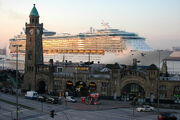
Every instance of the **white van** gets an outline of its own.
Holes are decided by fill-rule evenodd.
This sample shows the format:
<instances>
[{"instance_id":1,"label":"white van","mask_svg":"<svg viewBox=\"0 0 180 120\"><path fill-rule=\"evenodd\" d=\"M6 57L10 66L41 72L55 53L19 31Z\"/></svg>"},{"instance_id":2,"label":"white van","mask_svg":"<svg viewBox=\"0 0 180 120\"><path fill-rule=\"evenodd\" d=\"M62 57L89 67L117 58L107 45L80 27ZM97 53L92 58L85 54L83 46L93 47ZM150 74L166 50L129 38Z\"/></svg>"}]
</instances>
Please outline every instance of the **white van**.
<instances>
[{"instance_id":1,"label":"white van","mask_svg":"<svg viewBox=\"0 0 180 120\"><path fill-rule=\"evenodd\" d=\"M72 96L66 96L66 99L65 100L69 102L73 102L73 103L78 101Z\"/></svg>"},{"instance_id":2,"label":"white van","mask_svg":"<svg viewBox=\"0 0 180 120\"><path fill-rule=\"evenodd\" d=\"M38 93L34 91L27 91L26 95L25 93L25 98L33 99L37 99L38 97Z\"/></svg>"}]
</instances>

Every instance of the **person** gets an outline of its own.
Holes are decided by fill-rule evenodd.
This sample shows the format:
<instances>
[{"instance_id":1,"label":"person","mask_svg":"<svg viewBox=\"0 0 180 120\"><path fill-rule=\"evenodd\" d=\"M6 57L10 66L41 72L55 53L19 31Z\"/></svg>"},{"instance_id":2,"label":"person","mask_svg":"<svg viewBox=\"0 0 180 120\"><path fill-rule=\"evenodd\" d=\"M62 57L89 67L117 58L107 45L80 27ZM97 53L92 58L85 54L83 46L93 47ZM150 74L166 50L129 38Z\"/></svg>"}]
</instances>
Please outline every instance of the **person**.
<instances>
[{"instance_id":1,"label":"person","mask_svg":"<svg viewBox=\"0 0 180 120\"><path fill-rule=\"evenodd\" d=\"M68 91L66 91L65 94L65 96L68 96Z\"/></svg>"}]
</instances>

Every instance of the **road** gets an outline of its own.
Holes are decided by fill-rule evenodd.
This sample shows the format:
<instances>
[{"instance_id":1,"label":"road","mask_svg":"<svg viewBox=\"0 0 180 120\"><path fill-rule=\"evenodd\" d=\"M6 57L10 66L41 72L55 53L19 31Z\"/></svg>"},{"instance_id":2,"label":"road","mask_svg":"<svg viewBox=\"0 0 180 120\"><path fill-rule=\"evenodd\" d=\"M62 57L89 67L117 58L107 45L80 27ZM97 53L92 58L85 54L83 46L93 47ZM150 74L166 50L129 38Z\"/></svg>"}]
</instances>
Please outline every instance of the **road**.
<instances>
[{"instance_id":1,"label":"road","mask_svg":"<svg viewBox=\"0 0 180 120\"><path fill-rule=\"evenodd\" d=\"M133 114L133 108L124 108L110 109L102 110L104 109L98 110L80 110L70 109L72 108L68 106L73 106L78 105L82 106L78 103L69 103L68 102L67 108L65 105L52 104L44 103L43 108L44 108L42 113L41 110L41 103L37 101L33 100L28 100L21 97L19 99L19 103L30 107L35 108L35 110L31 110L22 108L22 109L19 113L19 120L156 120L157 118L157 112L138 112L134 111L134 117ZM15 111L16 109L14 105L11 105L7 103L1 102L0 103L0 120L13 120L11 119L15 117ZM0 93L0 97L2 100L2 98L12 102L15 102L15 96L14 96L7 94ZM175 114L178 118L180 120L180 110L170 109L160 109L161 112L171 112ZM53 109L55 110L55 114L54 118L51 118L49 112Z\"/></svg>"}]
</instances>

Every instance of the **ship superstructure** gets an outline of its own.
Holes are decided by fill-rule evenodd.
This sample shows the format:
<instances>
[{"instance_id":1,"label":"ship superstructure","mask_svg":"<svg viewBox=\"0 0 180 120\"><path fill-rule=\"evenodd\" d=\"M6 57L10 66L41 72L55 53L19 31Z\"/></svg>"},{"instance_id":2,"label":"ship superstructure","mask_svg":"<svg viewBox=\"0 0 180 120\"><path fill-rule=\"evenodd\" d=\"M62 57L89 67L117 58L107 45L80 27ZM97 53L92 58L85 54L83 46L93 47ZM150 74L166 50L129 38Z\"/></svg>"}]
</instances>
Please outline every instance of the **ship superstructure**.
<instances>
[{"instance_id":1,"label":"ship superstructure","mask_svg":"<svg viewBox=\"0 0 180 120\"><path fill-rule=\"evenodd\" d=\"M108 24L104 24L105 28L105 29L94 30L91 26L90 31L91 32L81 33L80 33L76 35L66 34L68 33L56 34L55 32L51 32L46 30L44 30L43 41L43 47L44 61L46 62L50 60L48 59L53 59L56 61L60 61L83 62L92 61L95 63L112 64L118 62L116 63L123 64L130 64L132 63L132 59L136 58L139 62L139 64L143 65L158 64L158 54L159 56L158 51L154 50L146 44L145 40L146 39L137 35L137 34L119 30L120 29L113 29L108 26ZM16 52L14 47L13 46L14 44L18 44L22 45L22 46L19 51L21 59L22 59L23 61L24 57L26 42L26 38L25 36L22 32L20 35L14 37L14 38L10 39L10 46L9 44L10 51L10 55L14 57ZM172 52L168 51L163 51L160 58L161 60L168 56Z\"/></svg>"}]
</instances>

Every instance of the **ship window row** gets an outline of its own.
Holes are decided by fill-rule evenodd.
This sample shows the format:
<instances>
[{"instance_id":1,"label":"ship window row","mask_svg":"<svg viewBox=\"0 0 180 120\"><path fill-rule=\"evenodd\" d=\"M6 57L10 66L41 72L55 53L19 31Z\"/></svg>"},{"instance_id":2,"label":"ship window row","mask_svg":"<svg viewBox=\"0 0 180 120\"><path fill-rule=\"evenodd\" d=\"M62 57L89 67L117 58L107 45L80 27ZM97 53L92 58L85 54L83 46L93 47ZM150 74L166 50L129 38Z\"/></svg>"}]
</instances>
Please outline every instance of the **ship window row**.
<instances>
[{"instance_id":1,"label":"ship window row","mask_svg":"<svg viewBox=\"0 0 180 120\"><path fill-rule=\"evenodd\" d=\"M144 38L136 37L122 37L122 39L142 39Z\"/></svg>"},{"instance_id":2,"label":"ship window row","mask_svg":"<svg viewBox=\"0 0 180 120\"><path fill-rule=\"evenodd\" d=\"M88 38L87 37L86 42L84 40L80 39L76 39L72 40L73 39L65 40L44 40L43 43L43 47L45 50L48 49L68 49L69 47L69 46L74 49L85 49L83 48L90 49L108 49L106 50L111 49L120 49L124 48L124 42L122 41L120 41L119 37L117 40L113 38L113 39L112 41L112 37L107 37L101 38L95 37L93 42L92 43L92 38ZM18 42L21 44L25 44L25 41L20 41L22 42ZM24 53L25 53L25 50L23 50L19 52ZM104 41L106 41L106 44L104 44ZM24 47L21 49L25 49Z\"/></svg>"},{"instance_id":3,"label":"ship window row","mask_svg":"<svg viewBox=\"0 0 180 120\"><path fill-rule=\"evenodd\" d=\"M138 36L135 34L109 34L109 36Z\"/></svg>"}]
</instances>

